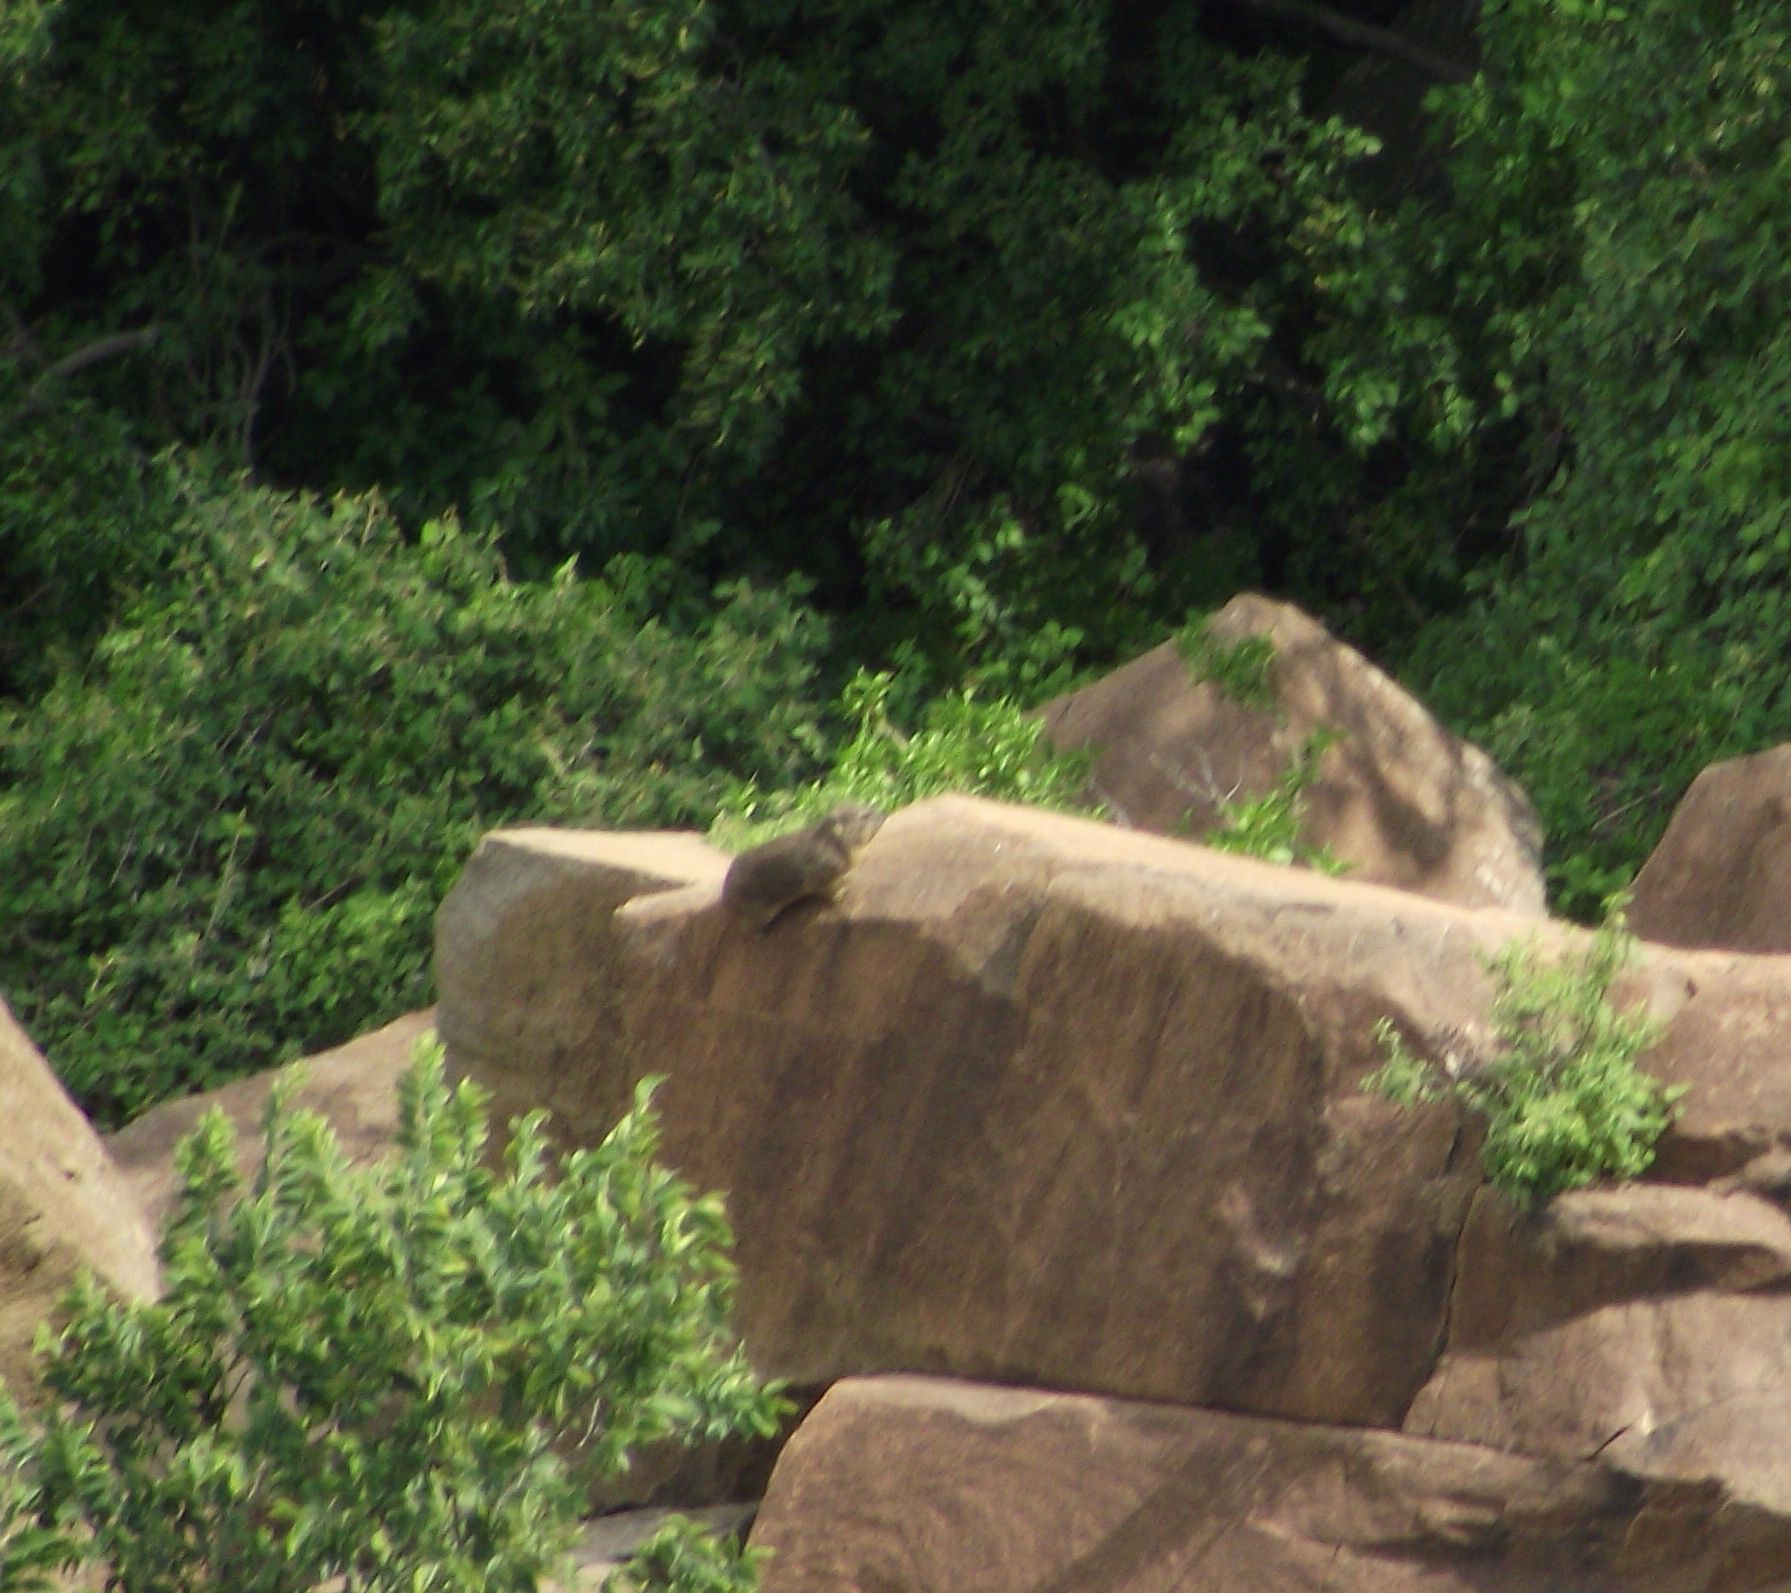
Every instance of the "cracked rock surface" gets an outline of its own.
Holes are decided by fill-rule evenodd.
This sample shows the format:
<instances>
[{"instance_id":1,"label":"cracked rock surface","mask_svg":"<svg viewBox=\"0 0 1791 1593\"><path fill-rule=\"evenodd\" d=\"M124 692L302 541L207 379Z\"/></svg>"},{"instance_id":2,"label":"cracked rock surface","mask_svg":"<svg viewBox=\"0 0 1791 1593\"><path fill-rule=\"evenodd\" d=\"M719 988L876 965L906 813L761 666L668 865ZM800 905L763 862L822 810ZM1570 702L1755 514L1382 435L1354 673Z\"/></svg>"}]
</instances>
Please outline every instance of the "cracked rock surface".
<instances>
[{"instance_id":1,"label":"cracked rock surface","mask_svg":"<svg viewBox=\"0 0 1791 1593\"><path fill-rule=\"evenodd\" d=\"M1472 1131L1442 1106L1408 1116L1361 1092L1382 1016L1413 1037L1485 1031L1492 990L1484 958L1516 935L1568 952L1582 932L1523 913L1462 907L1363 881L1272 867L1136 831L965 798L938 798L893 815L848 875L837 902L799 906L765 934L746 934L717 904L723 860L689 838L512 831L489 836L440 914L438 980L450 1068L495 1090L497 1117L547 1104L567 1142L594 1141L624 1112L639 1074L662 1073L663 1155L698 1186L725 1191L738 1239L740 1326L759 1369L826 1394L782 1454L754 1538L775 1548L766 1588L1640 1589L1676 1593L1791 1587L1790 1307L1791 959L1646 947L1617 990L1665 1024L1643 1065L1688 1093L1649 1182L1578 1192L1521 1215L1484 1189Z\"/></svg>"}]
</instances>

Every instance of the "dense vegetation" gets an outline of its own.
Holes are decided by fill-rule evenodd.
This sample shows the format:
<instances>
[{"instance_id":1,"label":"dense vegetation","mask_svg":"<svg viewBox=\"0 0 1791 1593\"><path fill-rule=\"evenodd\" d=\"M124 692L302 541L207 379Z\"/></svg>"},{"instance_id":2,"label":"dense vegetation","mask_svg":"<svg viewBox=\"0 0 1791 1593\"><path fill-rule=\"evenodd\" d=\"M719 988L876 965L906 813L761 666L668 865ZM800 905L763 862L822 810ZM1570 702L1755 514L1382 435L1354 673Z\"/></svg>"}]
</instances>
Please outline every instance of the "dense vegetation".
<instances>
[{"instance_id":1,"label":"dense vegetation","mask_svg":"<svg viewBox=\"0 0 1791 1593\"><path fill-rule=\"evenodd\" d=\"M480 827L511 818L700 823L821 774L864 737L867 680L891 729L972 723L1154 642L1247 585L1291 596L1380 658L1530 787L1548 826L1556 903L1585 917L1635 869L1693 772L1713 758L1791 737L1791 696L1772 668L1791 643L1791 343L1784 328L1791 31L1776 0L1494 0L1436 8L1420 43L1376 0L1275 9L1239 0L990 0L615 0L208 0L176 10L89 0L21 0L0 10L0 675L0 987L91 1108L115 1120L160 1094L336 1040L424 994L429 911Z\"/></svg>"},{"instance_id":2,"label":"dense vegetation","mask_svg":"<svg viewBox=\"0 0 1791 1593\"><path fill-rule=\"evenodd\" d=\"M445 1086L438 1047L400 1080L396 1155L365 1168L351 1167L321 1118L269 1103L263 1170L248 1184L236 1168L228 1119L212 1110L176 1152L183 1185L162 1237L163 1295L154 1301L119 1301L89 1276L72 1291L59 1326L39 1335L44 1383L60 1403L28 1416L0 1389L0 1587L48 1589L61 1566L103 1567L107 1585L148 1593L304 1593L319 1587L520 1593L563 1571L591 1481L617 1477L645 1444L775 1430L783 1402L755 1379L728 1327L734 1276L722 1206L656 1165L650 1083L603 1143L547 1164L540 1115L518 1124L500 1174L486 1161L483 1100L470 1085ZM737 1593L756 1584L751 1555L682 1524L644 1547L629 1585L646 1593Z\"/></svg>"},{"instance_id":3,"label":"dense vegetation","mask_svg":"<svg viewBox=\"0 0 1791 1593\"><path fill-rule=\"evenodd\" d=\"M1646 1171L1684 1093L1636 1069L1637 1057L1658 1039L1662 1025L1645 1012L1620 1009L1610 999L1611 986L1633 949L1620 911L1613 911L1580 954L1552 960L1530 939L1510 943L1488 962L1496 978L1491 1043L1481 1054L1469 1045L1446 1046L1438 1062L1414 1050L1387 1019L1376 1030L1386 1061L1365 1083L1368 1089L1409 1107L1422 1101L1455 1100L1482 1124L1480 1156L1489 1184L1522 1208L1540 1206L1559 1193L1610 1178L1631 1179Z\"/></svg>"}]
</instances>

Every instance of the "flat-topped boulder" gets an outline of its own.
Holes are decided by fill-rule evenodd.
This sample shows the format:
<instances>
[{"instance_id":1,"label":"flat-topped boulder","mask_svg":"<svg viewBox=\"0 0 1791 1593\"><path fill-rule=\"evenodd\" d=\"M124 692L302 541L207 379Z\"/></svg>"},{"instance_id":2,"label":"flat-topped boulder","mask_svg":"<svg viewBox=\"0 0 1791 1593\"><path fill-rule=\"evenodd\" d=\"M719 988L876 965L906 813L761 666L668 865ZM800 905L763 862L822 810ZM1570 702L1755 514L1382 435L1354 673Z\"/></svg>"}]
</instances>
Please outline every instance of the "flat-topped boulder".
<instances>
[{"instance_id":1,"label":"flat-topped boulder","mask_svg":"<svg viewBox=\"0 0 1791 1593\"><path fill-rule=\"evenodd\" d=\"M616 858L591 849L581 898L566 842L539 856L530 836L494 836L442 909L438 981L450 1066L495 1089L502 1114L546 1103L569 1140L593 1142L622 1114L637 1076L661 1072L666 1157L698 1185L726 1190L740 1245L742 1330L764 1370L809 1385L862 1370L925 1370L1266 1410L1311 1419L1395 1422L1429 1373L1443 1319L1453 1244L1479 1174L1445 1114L1414 1121L1359 1093L1376 1017L1471 1020L1487 983L1478 955L1527 925L1513 914L1464 914L1412 896L1296 872L1110 826L965 798L940 798L895 815L865 850L836 905L801 904L765 934L740 926L707 880L614 906ZM503 1055L460 1049L466 1033L516 1037Z\"/></svg>"},{"instance_id":2,"label":"flat-topped boulder","mask_svg":"<svg viewBox=\"0 0 1791 1593\"><path fill-rule=\"evenodd\" d=\"M1491 953L1520 937L1557 956L1585 949L1584 930L1256 861L1088 820L952 796L895 813L863 850L833 899L798 903L761 931L721 905L722 858L691 838L495 834L442 909L438 980L451 1068L491 1086L506 1114L550 1104L565 1143L594 1143L626 1109L637 1077L662 1073L663 1157L699 1186L725 1191L738 1238L740 1328L759 1369L814 1390L863 1374L922 1374L1267 1421L1248 1440L1292 1490L1361 1463L1342 1436L1316 1460L1298 1435L1322 1428L1374 1431L1422 1482L1427 1444L1466 1446L1472 1468L1511 1461L1519 1503L1485 1507L1497 1521L1599 1457L1562 1538L1647 1530L1678 1508L1731 1526L1709 1565L1775 1536L1791 1515L1791 1482L1773 1438L1791 1419L1791 959L1643 946L1615 992L1663 1025L1643 1065L1687 1093L1649 1181L1564 1195L1537 1212L1518 1212L1482 1182L1475 1127L1444 1106L1407 1114L1362 1091L1383 1017L1430 1055L1490 1034ZM1372 1466L1342 1488L1344 1518L1372 1509ZM1628 1562L1613 1549L1608 1574L1546 1586L1617 1588ZM1522 1587L1523 1550L1508 1581L1413 1581L1415 1587ZM1713 1571L1659 1587L1748 1587Z\"/></svg>"}]
</instances>

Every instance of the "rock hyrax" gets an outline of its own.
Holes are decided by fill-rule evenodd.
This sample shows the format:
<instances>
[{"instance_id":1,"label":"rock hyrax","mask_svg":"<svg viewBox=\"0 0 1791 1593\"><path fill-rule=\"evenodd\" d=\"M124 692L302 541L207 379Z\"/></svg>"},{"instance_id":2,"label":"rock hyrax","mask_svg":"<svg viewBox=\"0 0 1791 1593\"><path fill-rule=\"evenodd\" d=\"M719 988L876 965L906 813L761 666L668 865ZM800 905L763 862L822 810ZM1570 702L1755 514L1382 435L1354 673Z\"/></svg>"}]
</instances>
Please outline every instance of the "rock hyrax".
<instances>
[{"instance_id":1,"label":"rock hyrax","mask_svg":"<svg viewBox=\"0 0 1791 1593\"><path fill-rule=\"evenodd\" d=\"M816 823L744 851L730 865L722 886L722 902L735 916L763 930L787 908L810 897L832 900L843 875L885 820L884 812L862 803L841 806Z\"/></svg>"}]
</instances>

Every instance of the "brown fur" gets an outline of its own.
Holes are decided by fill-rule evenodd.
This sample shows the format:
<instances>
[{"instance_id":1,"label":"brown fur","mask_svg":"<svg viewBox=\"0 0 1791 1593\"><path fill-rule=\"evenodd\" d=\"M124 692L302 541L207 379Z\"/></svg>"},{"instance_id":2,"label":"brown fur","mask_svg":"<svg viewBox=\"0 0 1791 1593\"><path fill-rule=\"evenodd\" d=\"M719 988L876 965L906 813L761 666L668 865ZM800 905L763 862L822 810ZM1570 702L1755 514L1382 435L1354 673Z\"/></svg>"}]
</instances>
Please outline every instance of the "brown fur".
<instances>
[{"instance_id":1,"label":"brown fur","mask_svg":"<svg viewBox=\"0 0 1791 1593\"><path fill-rule=\"evenodd\" d=\"M722 885L722 901L733 915L762 930L795 903L812 898L832 900L843 876L886 819L882 811L864 804L850 804L837 809L813 825L773 839L739 854L729 868Z\"/></svg>"}]
</instances>

